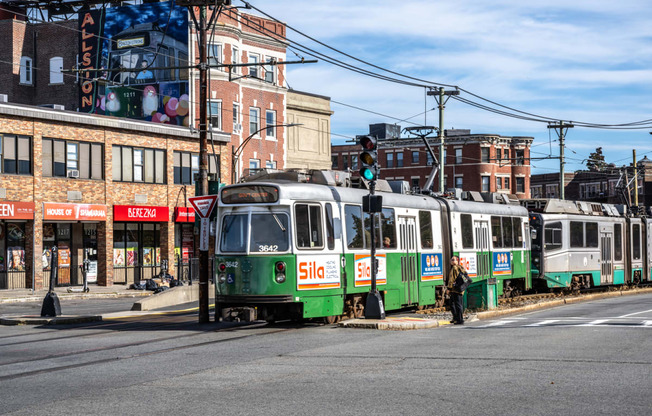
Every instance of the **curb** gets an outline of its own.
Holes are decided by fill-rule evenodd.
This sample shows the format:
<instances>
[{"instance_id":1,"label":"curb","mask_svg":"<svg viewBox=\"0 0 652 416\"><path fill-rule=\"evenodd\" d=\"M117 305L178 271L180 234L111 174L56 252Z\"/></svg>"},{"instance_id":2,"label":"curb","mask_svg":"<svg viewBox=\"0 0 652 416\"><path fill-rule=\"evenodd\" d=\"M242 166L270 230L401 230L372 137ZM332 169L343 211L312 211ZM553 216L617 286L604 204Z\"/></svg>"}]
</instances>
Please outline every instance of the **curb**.
<instances>
[{"instance_id":1,"label":"curb","mask_svg":"<svg viewBox=\"0 0 652 416\"><path fill-rule=\"evenodd\" d=\"M89 293L83 293L79 294L62 292L63 293L56 292L58 299L100 299L123 298L133 298L148 297L154 294L151 292L134 291L134 293L120 293L116 292L110 293L99 293L95 294ZM0 298L0 304L11 303L41 302L45 296L46 293L35 295L30 295L27 297L5 298Z\"/></svg>"},{"instance_id":2,"label":"curb","mask_svg":"<svg viewBox=\"0 0 652 416\"><path fill-rule=\"evenodd\" d=\"M476 315L478 319L490 319L496 317L549 308L588 301L610 298L621 296L627 296L641 294L652 293L652 288L641 288L632 290L601 293L590 295L553 300L519 307L481 312L477 312Z\"/></svg>"},{"instance_id":3,"label":"curb","mask_svg":"<svg viewBox=\"0 0 652 416\"><path fill-rule=\"evenodd\" d=\"M71 316L61 315L63 316L53 317L27 316L11 317L11 316L0 318L0 325L14 326L17 325L56 325L75 324L93 322L102 321L102 315L91 315Z\"/></svg>"},{"instance_id":4,"label":"curb","mask_svg":"<svg viewBox=\"0 0 652 416\"><path fill-rule=\"evenodd\" d=\"M434 328L446 325L450 325L450 321L418 318L388 318L384 320L370 319L371 320L360 319L354 319L345 321L338 323L338 327L349 328L377 329L380 330L408 330Z\"/></svg>"}]
</instances>

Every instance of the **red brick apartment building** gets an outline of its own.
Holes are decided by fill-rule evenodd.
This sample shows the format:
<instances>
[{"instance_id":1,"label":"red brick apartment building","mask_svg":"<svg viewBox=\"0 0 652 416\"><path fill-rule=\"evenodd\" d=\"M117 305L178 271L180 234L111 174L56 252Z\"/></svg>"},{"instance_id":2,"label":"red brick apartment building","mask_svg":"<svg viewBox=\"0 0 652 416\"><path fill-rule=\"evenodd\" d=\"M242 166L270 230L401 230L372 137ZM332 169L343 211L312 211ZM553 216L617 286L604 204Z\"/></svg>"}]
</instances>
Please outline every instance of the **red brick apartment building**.
<instances>
[{"instance_id":1,"label":"red brick apartment building","mask_svg":"<svg viewBox=\"0 0 652 416\"><path fill-rule=\"evenodd\" d=\"M158 274L164 261L168 262L171 274L175 274L175 261L195 254L194 215L186 198L194 195L194 187L191 183L193 167L182 162L197 158L199 146L196 134L183 127L11 104L0 104L0 289L48 287L51 262L48 253L54 244L59 250L59 277L56 285L80 285L82 277L78 270L85 257L91 261L90 279L100 285L127 284ZM209 163L211 172L216 173L216 158Z\"/></svg>"},{"instance_id":2,"label":"red brick apartment building","mask_svg":"<svg viewBox=\"0 0 652 416\"><path fill-rule=\"evenodd\" d=\"M469 130L445 130L445 189L457 188L469 191L506 193L515 195L520 199L530 198L530 148L533 137L512 137L489 134L471 134ZM380 163L382 179L408 181L413 188L423 188L431 171L431 158L422 140L411 138L386 139L380 139L378 159ZM332 146L332 169L350 170L354 172L359 170L358 157L360 150L360 145ZM428 142L439 159L439 146L436 137ZM437 174L433 187L436 192L439 188L439 177Z\"/></svg>"},{"instance_id":3,"label":"red brick apartment building","mask_svg":"<svg viewBox=\"0 0 652 416\"><path fill-rule=\"evenodd\" d=\"M283 168L286 162L285 143L287 136L286 119L287 84L285 78L285 65L264 65L264 63L286 61L285 24L231 9L222 11L212 31L207 31L209 64L228 66L210 68L208 101L210 130L214 139L215 152L221 155L220 176L222 182L228 183L257 168ZM92 105L90 112L123 117L121 112L111 112L109 105L111 83L104 80L108 76L95 72L76 75L61 69L79 68L85 58L80 56L82 42L83 32L80 28L88 12L98 13L99 8L108 2L96 1L66 3L72 6L84 3L89 9L80 8L71 20L51 22L29 21L29 8L47 8L49 2L11 2L0 4L0 87L0 101L85 112L80 97L80 86L90 78L98 100L88 100ZM138 111L137 118L199 129L199 72L193 70L172 72L172 77L188 92L178 91L165 96L164 88L153 87L160 106L150 114L143 100L131 106ZM129 51L132 64L138 67L149 59L156 66L167 66L173 63L198 63L199 53L195 28L185 8L177 13L188 21L186 33L180 33L188 39L187 54L163 53L152 45L136 46ZM106 8L104 18L108 19L126 9L166 7L168 2L149 2L139 4ZM118 77L128 94L144 97L148 87L128 83L127 72ZM244 143L236 163L232 163L232 153ZM98 59L96 68L111 66L110 62ZM89 39L108 39L111 34L103 33ZM108 72L110 81L116 79L116 73ZM262 63L258 66L236 66L250 63ZM134 114L123 115L134 119ZM120 95L119 87L113 93Z\"/></svg>"}]
</instances>

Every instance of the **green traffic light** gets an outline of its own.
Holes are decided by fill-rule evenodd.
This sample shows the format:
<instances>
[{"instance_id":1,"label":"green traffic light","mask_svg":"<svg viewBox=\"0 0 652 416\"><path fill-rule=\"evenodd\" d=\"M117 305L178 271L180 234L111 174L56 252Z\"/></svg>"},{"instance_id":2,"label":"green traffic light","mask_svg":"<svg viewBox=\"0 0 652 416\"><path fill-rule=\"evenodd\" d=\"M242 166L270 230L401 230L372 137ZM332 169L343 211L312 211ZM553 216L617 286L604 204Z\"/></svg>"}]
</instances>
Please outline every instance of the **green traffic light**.
<instances>
[{"instance_id":1,"label":"green traffic light","mask_svg":"<svg viewBox=\"0 0 652 416\"><path fill-rule=\"evenodd\" d=\"M375 176L371 169L367 168L362 168L360 173L363 178L369 181L374 180L375 178Z\"/></svg>"}]
</instances>

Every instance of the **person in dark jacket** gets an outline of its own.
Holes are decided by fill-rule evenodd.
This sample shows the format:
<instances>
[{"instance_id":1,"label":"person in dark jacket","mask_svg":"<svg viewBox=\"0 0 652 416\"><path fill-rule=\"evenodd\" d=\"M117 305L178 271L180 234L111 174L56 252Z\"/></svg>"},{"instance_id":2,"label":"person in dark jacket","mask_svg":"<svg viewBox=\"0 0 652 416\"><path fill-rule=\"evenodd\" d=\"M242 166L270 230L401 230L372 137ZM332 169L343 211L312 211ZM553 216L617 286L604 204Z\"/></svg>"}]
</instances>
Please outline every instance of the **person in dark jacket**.
<instances>
[{"instance_id":1,"label":"person in dark jacket","mask_svg":"<svg viewBox=\"0 0 652 416\"><path fill-rule=\"evenodd\" d=\"M460 292L455 289L455 283L458 276L466 270L459 264L459 258L455 256L451 258L451 268L448 276L447 287L449 291L451 303L450 306L453 317L452 324L461 325L464 323L463 314L464 307L463 306L463 292Z\"/></svg>"}]
</instances>

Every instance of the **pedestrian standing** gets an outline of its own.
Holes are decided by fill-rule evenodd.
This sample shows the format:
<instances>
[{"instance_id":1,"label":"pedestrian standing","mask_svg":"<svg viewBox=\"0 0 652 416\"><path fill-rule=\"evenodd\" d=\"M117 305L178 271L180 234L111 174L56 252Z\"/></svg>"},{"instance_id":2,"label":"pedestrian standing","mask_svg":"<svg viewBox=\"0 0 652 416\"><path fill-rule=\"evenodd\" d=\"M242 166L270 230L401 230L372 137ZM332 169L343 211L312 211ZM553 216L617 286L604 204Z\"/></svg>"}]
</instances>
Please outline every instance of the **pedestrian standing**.
<instances>
[{"instance_id":1,"label":"pedestrian standing","mask_svg":"<svg viewBox=\"0 0 652 416\"><path fill-rule=\"evenodd\" d=\"M453 317L452 324L461 325L464 323L463 314L464 309L463 304L463 292L458 291L455 287L455 283L459 275L466 271L459 263L458 257L454 256L451 259L451 268L448 277L447 287L450 294L450 306Z\"/></svg>"}]
</instances>

